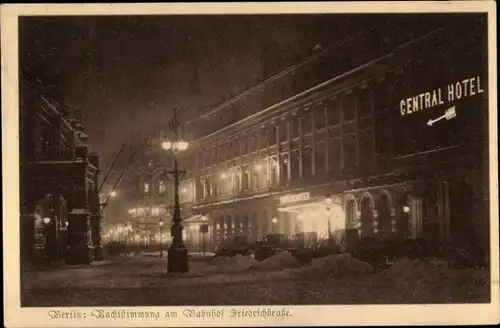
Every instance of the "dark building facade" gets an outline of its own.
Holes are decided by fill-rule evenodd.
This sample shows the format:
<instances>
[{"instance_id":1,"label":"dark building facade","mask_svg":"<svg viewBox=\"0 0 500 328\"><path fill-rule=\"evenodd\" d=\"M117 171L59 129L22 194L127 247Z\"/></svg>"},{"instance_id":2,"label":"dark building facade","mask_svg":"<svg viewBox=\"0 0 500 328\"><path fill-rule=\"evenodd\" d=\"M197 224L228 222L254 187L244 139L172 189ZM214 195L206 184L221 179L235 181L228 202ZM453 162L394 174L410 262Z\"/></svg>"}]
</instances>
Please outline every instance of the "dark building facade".
<instances>
[{"instance_id":1,"label":"dark building facade","mask_svg":"<svg viewBox=\"0 0 500 328\"><path fill-rule=\"evenodd\" d=\"M20 103L19 107L20 173L20 201L21 257L23 262L52 261L73 264L89 263L94 260L102 260L101 237L101 212L98 192L99 160L98 156L90 151L83 125L80 111L65 105L64 92L63 47L42 48L41 44L37 38L28 39L38 25L21 24L20 35L22 40L36 40L36 42L25 44L20 57Z\"/></svg>"},{"instance_id":2,"label":"dark building facade","mask_svg":"<svg viewBox=\"0 0 500 328\"><path fill-rule=\"evenodd\" d=\"M357 229L360 236L424 238L436 248L450 245L485 255L489 247L488 150L488 93L486 16L447 16L428 24L389 23L362 30L302 62L283 71L221 105L185 123L185 137L190 143L189 150L179 156L180 166L188 172L181 188L185 217L203 214L210 219L210 237L213 245L239 233L256 241L271 232L291 234L308 231L318 238L326 235L329 222L333 229ZM170 188L160 173L165 166L165 159L160 158L139 174L140 193L150 200L160 217L163 206L171 204Z\"/></svg>"}]
</instances>

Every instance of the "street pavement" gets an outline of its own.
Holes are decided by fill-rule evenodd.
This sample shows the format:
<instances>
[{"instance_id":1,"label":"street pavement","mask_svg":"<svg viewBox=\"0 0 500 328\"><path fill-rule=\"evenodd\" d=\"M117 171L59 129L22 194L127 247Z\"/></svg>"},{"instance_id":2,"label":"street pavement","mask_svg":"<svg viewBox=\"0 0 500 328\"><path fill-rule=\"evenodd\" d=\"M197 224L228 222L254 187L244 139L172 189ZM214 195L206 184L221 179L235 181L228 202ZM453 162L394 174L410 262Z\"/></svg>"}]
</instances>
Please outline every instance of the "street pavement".
<instances>
[{"instance_id":1,"label":"street pavement","mask_svg":"<svg viewBox=\"0 0 500 328\"><path fill-rule=\"evenodd\" d=\"M74 267L62 267L48 271L24 274L22 288L22 306L46 307L51 306L156 306L179 305L253 305L362 304L433 303L477 302L488 301L488 286L472 281L449 281L436 284L407 281L396 283L373 274L340 278L297 279L285 271L275 270L255 270L249 269L241 271L223 269L214 271L214 266L198 260L190 263L190 273L182 275L171 275L166 273L166 259L157 257L126 257L109 260L100 266Z\"/></svg>"}]
</instances>

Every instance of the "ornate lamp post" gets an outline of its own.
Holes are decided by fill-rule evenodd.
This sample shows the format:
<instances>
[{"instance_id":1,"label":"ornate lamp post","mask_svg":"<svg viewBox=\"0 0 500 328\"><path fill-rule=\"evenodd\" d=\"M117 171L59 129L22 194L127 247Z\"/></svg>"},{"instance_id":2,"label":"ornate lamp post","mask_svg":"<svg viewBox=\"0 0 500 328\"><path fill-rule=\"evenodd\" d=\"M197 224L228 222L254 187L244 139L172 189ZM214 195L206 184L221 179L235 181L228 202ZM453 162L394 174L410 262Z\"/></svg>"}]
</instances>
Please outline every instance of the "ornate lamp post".
<instances>
[{"instance_id":1,"label":"ornate lamp post","mask_svg":"<svg viewBox=\"0 0 500 328\"><path fill-rule=\"evenodd\" d=\"M163 256L163 243L162 238L163 240L162 236L163 238L163 232L162 228L164 224L164 222L160 220L158 224L159 224L160 238L160 258L164 257Z\"/></svg>"},{"instance_id":2,"label":"ornate lamp post","mask_svg":"<svg viewBox=\"0 0 500 328\"><path fill-rule=\"evenodd\" d=\"M182 219L181 219L179 195L179 189L180 183L186 171L179 171L177 161L176 154L187 149L189 144L185 141L179 139L178 132L179 124L177 120L177 111L174 109L173 123L175 132L175 141L164 141L161 146L166 151L170 151L174 153L174 167L173 171L167 171L164 173L173 175L174 189L174 206L171 231L172 238L172 244L168 251L168 272L186 272L189 270L187 250L183 242L182 233L183 228L181 224Z\"/></svg>"}]
</instances>

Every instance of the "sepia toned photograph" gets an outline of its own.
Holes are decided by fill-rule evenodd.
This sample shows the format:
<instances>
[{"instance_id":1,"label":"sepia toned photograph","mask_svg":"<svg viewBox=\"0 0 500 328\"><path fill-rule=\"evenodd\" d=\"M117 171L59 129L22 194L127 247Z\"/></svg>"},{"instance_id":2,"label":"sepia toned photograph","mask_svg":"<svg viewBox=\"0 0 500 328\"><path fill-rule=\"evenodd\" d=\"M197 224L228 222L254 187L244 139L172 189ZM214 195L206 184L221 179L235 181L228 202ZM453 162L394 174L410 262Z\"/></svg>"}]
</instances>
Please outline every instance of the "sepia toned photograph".
<instances>
[{"instance_id":1,"label":"sepia toned photograph","mask_svg":"<svg viewBox=\"0 0 500 328\"><path fill-rule=\"evenodd\" d=\"M263 306L344 305L487 304L492 303L492 258L499 255L491 247L491 206L499 201L491 197L491 161L498 157L491 146L491 77L489 50L489 12L269 13L222 14L86 15L76 12L70 15L18 16L18 90L17 135L19 190L6 191L19 196L19 240L9 247L19 249L20 308L58 308L47 313L48 319L154 319L181 316L195 320L223 318L223 306ZM245 309L237 317L263 316L255 311L270 311L266 317L292 316L286 308ZM191 307L182 314L153 311L153 307ZM75 312L72 307L91 307L88 313Z\"/></svg>"}]
</instances>

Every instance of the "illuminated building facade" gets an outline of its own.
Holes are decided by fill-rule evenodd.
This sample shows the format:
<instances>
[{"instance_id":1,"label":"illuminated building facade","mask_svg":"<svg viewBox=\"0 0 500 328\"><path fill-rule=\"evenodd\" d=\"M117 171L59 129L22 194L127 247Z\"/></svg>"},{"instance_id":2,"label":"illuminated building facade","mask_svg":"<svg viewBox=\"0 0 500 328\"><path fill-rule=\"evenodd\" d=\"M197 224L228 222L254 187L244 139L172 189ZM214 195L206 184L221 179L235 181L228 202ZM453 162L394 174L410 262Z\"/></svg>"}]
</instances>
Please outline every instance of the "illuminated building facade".
<instances>
[{"instance_id":1,"label":"illuminated building facade","mask_svg":"<svg viewBox=\"0 0 500 328\"><path fill-rule=\"evenodd\" d=\"M437 247L450 244L480 252L488 249L489 214L488 210L487 45L485 17L462 17L442 19L437 24L421 24L421 28L386 25L367 29L278 74L185 124L186 137L190 142L190 150L180 158L180 167L188 171L181 188L186 220L190 215L201 214L210 218L210 234L214 245L234 235L247 235L252 240L258 240L268 233L285 233L314 232L318 238L326 236L329 221L332 229L357 229L360 236L424 238ZM153 164L140 175L143 194L161 195L164 184ZM173 204L166 194L160 204Z\"/></svg>"}]
</instances>

